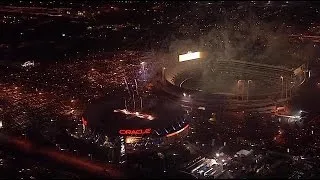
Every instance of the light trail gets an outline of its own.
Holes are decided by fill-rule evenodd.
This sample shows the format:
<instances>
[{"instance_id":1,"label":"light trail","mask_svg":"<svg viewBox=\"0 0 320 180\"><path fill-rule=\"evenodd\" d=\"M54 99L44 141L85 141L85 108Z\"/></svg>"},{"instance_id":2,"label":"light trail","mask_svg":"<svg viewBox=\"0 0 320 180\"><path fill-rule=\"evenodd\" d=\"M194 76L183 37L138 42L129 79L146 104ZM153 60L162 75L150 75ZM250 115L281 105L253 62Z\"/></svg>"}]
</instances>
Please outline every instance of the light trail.
<instances>
[{"instance_id":1,"label":"light trail","mask_svg":"<svg viewBox=\"0 0 320 180\"><path fill-rule=\"evenodd\" d=\"M180 133L189 127L189 124L187 125L183 128L173 133L166 135L166 137L170 137L176 135Z\"/></svg>"},{"instance_id":2,"label":"light trail","mask_svg":"<svg viewBox=\"0 0 320 180\"><path fill-rule=\"evenodd\" d=\"M0 134L0 141L2 141L2 143L8 144L12 146L14 146L20 150L29 153L34 153L46 156L62 164L69 165L78 169L87 171L88 172L109 177L110 178L119 178L124 177L123 173L120 171L118 166L104 163L105 164L90 161L90 160L85 158L76 156L70 153L64 153L48 148L42 148L33 144L29 141L27 140L23 140L15 137L9 136L2 134Z\"/></svg>"}]
</instances>

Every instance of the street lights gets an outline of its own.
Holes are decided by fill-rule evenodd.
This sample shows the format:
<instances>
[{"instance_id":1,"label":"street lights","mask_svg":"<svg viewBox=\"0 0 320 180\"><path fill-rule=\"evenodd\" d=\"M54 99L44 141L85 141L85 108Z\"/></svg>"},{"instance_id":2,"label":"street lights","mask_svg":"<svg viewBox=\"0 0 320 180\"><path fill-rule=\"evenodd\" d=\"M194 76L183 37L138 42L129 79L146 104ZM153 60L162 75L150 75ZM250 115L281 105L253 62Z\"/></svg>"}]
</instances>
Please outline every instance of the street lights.
<instances>
[{"instance_id":1,"label":"street lights","mask_svg":"<svg viewBox=\"0 0 320 180\"><path fill-rule=\"evenodd\" d=\"M88 154L88 155L92 161L92 154Z\"/></svg>"},{"instance_id":2,"label":"street lights","mask_svg":"<svg viewBox=\"0 0 320 180\"><path fill-rule=\"evenodd\" d=\"M249 99L249 94L250 82L252 82L252 80L248 80L247 83L248 83L247 92L247 102Z\"/></svg>"},{"instance_id":3,"label":"street lights","mask_svg":"<svg viewBox=\"0 0 320 180\"><path fill-rule=\"evenodd\" d=\"M79 154L78 150L74 149L73 151L77 154L75 155L79 155Z\"/></svg>"},{"instance_id":4,"label":"street lights","mask_svg":"<svg viewBox=\"0 0 320 180\"><path fill-rule=\"evenodd\" d=\"M281 98L283 98L283 81L284 77L282 76L280 76L281 82Z\"/></svg>"}]
</instances>

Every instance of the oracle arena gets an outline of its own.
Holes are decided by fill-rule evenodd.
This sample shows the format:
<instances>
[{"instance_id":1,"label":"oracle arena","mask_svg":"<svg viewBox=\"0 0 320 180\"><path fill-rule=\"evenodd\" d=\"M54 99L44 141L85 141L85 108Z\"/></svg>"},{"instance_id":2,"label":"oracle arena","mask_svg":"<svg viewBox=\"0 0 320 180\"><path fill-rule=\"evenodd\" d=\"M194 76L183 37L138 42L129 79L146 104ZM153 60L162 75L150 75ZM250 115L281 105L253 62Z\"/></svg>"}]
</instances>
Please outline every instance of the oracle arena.
<instances>
[{"instance_id":1,"label":"oracle arena","mask_svg":"<svg viewBox=\"0 0 320 180\"><path fill-rule=\"evenodd\" d=\"M133 102L126 102L120 98L121 99L108 99L93 103L88 107L83 116L82 120L85 127L90 129L97 134L102 135L106 137L104 144L108 143L112 144L123 141L127 152L141 150L145 150L162 147L173 142L177 142L182 138L187 135L189 125L188 114L179 104L166 100L166 101L155 98L149 98L141 103L137 101L133 107Z\"/></svg>"},{"instance_id":2,"label":"oracle arena","mask_svg":"<svg viewBox=\"0 0 320 180\"><path fill-rule=\"evenodd\" d=\"M225 110L241 110L268 111L275 109L276 105L280 104L290 98L295 87L299 86L305 79L305 73L303 65L297 68L288 68L283 66L279 66L266 64L234 60L211 60L208 58L199 58L194 60L183 60L167 67L163 68L162 73L162 84L166 92L183 98L187 101L192 99L192 103L201 105L203 103L212 106L224 106Z\"/></svg>"}]
</instances>

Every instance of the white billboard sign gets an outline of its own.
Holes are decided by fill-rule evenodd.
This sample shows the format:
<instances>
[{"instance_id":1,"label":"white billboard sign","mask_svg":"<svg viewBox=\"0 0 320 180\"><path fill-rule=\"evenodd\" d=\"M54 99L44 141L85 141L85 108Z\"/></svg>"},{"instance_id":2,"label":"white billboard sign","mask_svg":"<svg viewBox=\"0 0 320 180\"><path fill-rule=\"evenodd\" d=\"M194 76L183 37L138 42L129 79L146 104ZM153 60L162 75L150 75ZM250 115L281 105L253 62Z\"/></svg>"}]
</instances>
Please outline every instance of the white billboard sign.
<instances>
[{"instance_id":1,"label":"white billboard sign","mask_svg":"<svg viewBox=\"0 0 320 180\"><path fill-rule=\"evenodd\" d=\"M191 60L198 59L202 56L199 55L202 53L198 52L189 52L186 54L179 55L179 62L180 62Z\"/></svg>"}]
</instances>

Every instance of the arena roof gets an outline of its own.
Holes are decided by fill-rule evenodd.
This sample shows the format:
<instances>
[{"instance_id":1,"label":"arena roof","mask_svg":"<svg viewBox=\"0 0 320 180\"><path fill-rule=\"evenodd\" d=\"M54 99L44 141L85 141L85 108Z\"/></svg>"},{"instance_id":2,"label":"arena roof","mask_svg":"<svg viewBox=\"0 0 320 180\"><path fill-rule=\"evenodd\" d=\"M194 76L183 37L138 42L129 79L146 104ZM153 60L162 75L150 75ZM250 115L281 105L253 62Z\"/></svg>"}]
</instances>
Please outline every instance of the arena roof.
<instances>
[{"instance_id":1,"label":"arena roof","mask_svg":"<svg viewBox=\"0 0 320 180\"><path fill-rule=\"evenodd\" d=\"M178 104L172 101L166 100L162 100L154 98L143 101L143 108L140 112L140 101L135 102L137 108L134 112L132 102L129 109L132 114L127 113L127 114L123 112L125 108L124 99L120 98L106 99L89 105L83 116L87 122L88 126L96 130L105 132L107 134L118 134L119 130L124 129L143 129L150 128L154 130L160 131L165 128L168 129L172 128L172 126L177 127L182 127L185 121L186 114L183 108ZM139 113L140 117L135 114L136 110ZM144 119L141 115L142 114L146 115ZM147 115L151 115L154 119L151 118ZM129 107L129 103L127 101L127 107Z\"/></svg>"}]
</instances>

